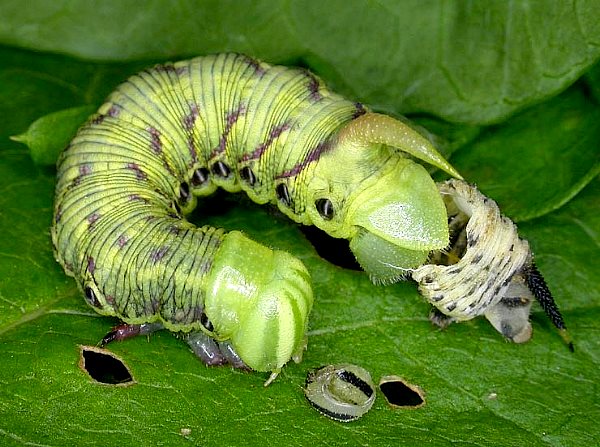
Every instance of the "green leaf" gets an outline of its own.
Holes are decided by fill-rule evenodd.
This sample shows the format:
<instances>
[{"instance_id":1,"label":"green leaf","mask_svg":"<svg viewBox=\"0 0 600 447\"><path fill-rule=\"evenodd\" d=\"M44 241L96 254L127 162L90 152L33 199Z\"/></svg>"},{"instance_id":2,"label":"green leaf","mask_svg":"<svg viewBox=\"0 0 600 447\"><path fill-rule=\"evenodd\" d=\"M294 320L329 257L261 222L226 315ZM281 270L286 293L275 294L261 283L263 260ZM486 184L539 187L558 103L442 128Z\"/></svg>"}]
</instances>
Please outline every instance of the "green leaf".
<instances>
[{"instance_id":1,"label":"green leaf","mask_svg":"<svg viewBox=\"0 0 600 447\"><path fill-rule=\"evenodd\" d=\"M97 106L80 106L63 110L46 115L33 122L29 127L25 133L11 137L12 140L26 144L29 147L31 156L34 162L39 165L54 165L60 153L74 136L79 126L96 110Z\"/></svg>"},{"instance_id":2,"label":"green leaf","mask_svg":"<svg viewBox=\"0 0 600 447\"><path fill-rule=\"evenodd\" d=\"M128 363L137 384L124 388L96 384L78 368L80 344L95 345L114 323L86 308L72 280L66 278L52 258L49 238L44 227L50 219L51 176L31 181L29 174L34 168L24 155L1 157L0 164L21 173L11 179L1 175L3 191L13 183L45 193L47 207L23 206L33 202L13 189L3 207L0 228L25 228L15 220L43 222L24 233L9 234L15 243L2 249L0 269L8 280L0 285L2 316L0 354L5 361L0 374L1 434L6 442L70 445L132 443L176 443L185 439L195 443L229 445L270 445L284 436L302 443L345 443L379 445L451 445L457 439L478 445L581 445L592 441L589 434L598 416L596 396L589 388L599 379L597 346L599 265L588 261L599 256L598 217L593 208L600 198L600 184L598 180L565 209L543 221L522 228L535 245L539 263L562 306L576 345L576 353L571 355L539 309L533 316L535 336L526 346L507 344L483 319L454 326L445 331L435 330L426 319L427 306L420 300L412 283L379 288L371 285L364 274L340 269L319 259L294 226L278 215L271 215L243 200L225 215L210 218L213 223L241 229L260 240L300 255L312 273L317 300L311 322L308 350L301 365L290 364L271 387L263 389L264 374L236 372L226 368L209 369L200 364L183 343L166 332L109 346ZM336 362L352 362L367 368L375 378L394 373L425 389L427 405L415 411L391 410L380 393L373 409L364 418L348 426L321 417L304 400L301 389L307 369ZM567 244L556 244L556 235L563 236ZM182 435L182 429L191 429L190 435ZM15 274L7 277L12 265Z\"/></svg>"},{"instance_id":3,"label":"green leaf","mask_svg":"<svg viewBox=\"0 0 600 447\"><path fill-rule=\"evenodd\" d=\"M588 184L600 171L600 153L597 148L600 137L600 106L585 95L584 85L576 85L564 93L545 103L531 108L500 125L489 129L479 138L458 152L453 162L464 177L477 184L484 194L494 198L506 214L516 221L522 221L541 216L564 205Z\"/></svg>"},{"instance_id":4,"label":"green leaf","mask_svg":"<svg viewBox=\"0 0 600 447\"><path fill-rule=\"evenodd\" d=\"M600 63L597 63L585 73L584 78L586 80L585 85L589 88L591 95L595 98L596 103L600 103Z\"/></svg>"},{"instance_id":5,"label":"green leaf","mask_svg":"<svg viewBox=\"0 0 600 447\"><path fill-rule=\"evenodd\" d=\"M285 1L259 0L242 5L232 0L157 0L140 5L136 0L105 2L72 1L67 3L30 0L25 8L21 0L4 0L0 5L0 42L101 60L166 59L224 51L242 52L274 62L304 61L317 70L342 93L385 110L407 113L428 112L450 120L474 124L496 122L517 110L555 94L577 79L600 55L600 9L594 0L522 1L450 2L334 0L326 2L311 0Z\"/></svg>"},{"instance_id":6,"label":"green leaf","mask_svg":"<svg viewBox=\"0 0 600 447\"><path fill-rule=\"evenodd\" d=\"M577 170L591 177L597 111L593 103L586 105L579 86L500 125L484 129L440 125L434 130L444 136L457 151L457 168L482 186L487 174L509 188L524 177L511 157L494 155L500 145L486 143L501 138L504 150L525 145L537 131L544 145L516 161L532 170L541 156L554 176L548 184L560 199L540 217L520 223L520 232L531 242L539 266L556 298L575 343L575 354L571 354L538 306L533 310L534 338L525 345L508 344L482 319L454 325L443 331L433 328L427 319L428 309L411 282L375 288L363 273L339 268L321 259L297 227L279 215L237 196L218 195L202 203L193 217L195 224L210 223L244 231L259 241L289 251L303 259L313 278L316 301L310 323L309 344L303 362L286 366L274 384L264 389L265 374L204 367L181 341L166 331L108 346L128 364L136 383L128 387L100 385L79 368L80 345L95 345L115 322L88 309L75 284L54 261L49 233L55 180L53 169L36 167L25 148L7 139L24 131L32 121L48 113L98 102L138 65L93 64L58 56L0 47L0 194L0 357L0 443L4 445L215 445L258 446L284 442L293 445L570 446L595 445L600 406L596 388L600 380L599 328L600 314L599 218L600 182L596 176L587 186L577 184ZM383 375L395 374L424 389L426 405L416 410L391 410L380 391L373 409L357 422L344 425L321 416L308 405L301 390L307 370L323 364L351 362L368 369L376 381ZM106 52L83 37L97 30L104 39L118 35L126 42L134 33L121 26L122 35L109 27L94 29L89 21L109 15L103 3L94 3L100 9L88 19L53 29L58 35L77 34L84 44ZM27 34L13 18L46 14L46 23L62 24L75 3L64 4L62 10L49 1L30 11L17 7L3 17L0 27L22 30L14 36ZM526 216L540 215L540 201L518 189L500 201L504 209ZM398 71L394 58L381 53L379 40L368 50L387 73ZM587 165L555 155L565 149L564 140L574 143ZM358 70L369 70L369 60L352 59L352 44L338 50ZM482 163L493 160L484 171L469 168L470 153ZM431 103L447 100L444 90L428 90ZM324 18L316 17L308 5L305 21L322 27ZM571 60L587 60L587 49L572 50ZM386 96L375 78L367 90ZM341 6L337 23L353 23ZM220 22L205 22L213 30L227 23L224 12ZM295 59L294 51L280 50L279 59ZM407 89L410 84L398 74L396 89ZM293 23L276 21L280 35ZM265 25L256 31L265 41L270 29ZM214 51L227 49L228 39L221 47L213 37ZM244 41L236 27L229 39ZM545 121L552 118L557 124L556 135ZM175 2L173 15L181 11L185 2ZM250 10L247 27L259 20ZM361 83L349 80L348 86L361 91ZM489 72L477 69L482 84ZM275 43L259 51L274 51ZM153 12L161 2L148 4ZM372 4L375 16L382 6ZM299 15L298 5L287 5ZM146 36L149 48L157 44ZM174 28L191 30L191 24ZM409 15L416 22L420 14Z\"/></svg>"}]
</instances>

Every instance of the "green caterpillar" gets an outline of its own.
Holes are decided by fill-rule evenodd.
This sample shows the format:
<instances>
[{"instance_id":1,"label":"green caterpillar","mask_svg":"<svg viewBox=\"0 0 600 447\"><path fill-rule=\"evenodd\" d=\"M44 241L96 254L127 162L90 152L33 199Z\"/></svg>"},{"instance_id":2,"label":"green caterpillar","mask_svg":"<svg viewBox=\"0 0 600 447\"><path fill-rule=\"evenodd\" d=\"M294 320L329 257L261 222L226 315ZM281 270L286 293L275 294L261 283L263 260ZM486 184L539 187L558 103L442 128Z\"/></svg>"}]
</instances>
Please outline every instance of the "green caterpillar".
<instances>
[{"instance_id":1,"label":"green caterpillar","mask_svg":"<svg viewBox=\"0 0 600 447\"><path fill-rule=\"evenodd\" d=\"M450 243L446 207L435 183L416 159L437 167L457 178L461 177L424 137L401 121L371 111L328 91L317 77L306 70L272 66L238 54L222 54L157 66L132 77L113 92L95 115L81 129L59 159L52 238L57 260L76 281L88 303L101 314L118 317L126 323L107 335L105 342L163 328L184 334L191 347L207 364L231 363L235 366L271 372L270 382L291 358L299 360L306 345L306 328L313 301L309 274L301 262L289 254L262 246L236 231L228 232L208 226L197 228L183 218L195 207L197 197L209 196L219 187L231 192L243 191L258 204L273 203L295 222L318 227L334 237L348 239L354 255L375 282L393 283L427 262L430 252L443 250Z\"/></svg>"}]
</instances>

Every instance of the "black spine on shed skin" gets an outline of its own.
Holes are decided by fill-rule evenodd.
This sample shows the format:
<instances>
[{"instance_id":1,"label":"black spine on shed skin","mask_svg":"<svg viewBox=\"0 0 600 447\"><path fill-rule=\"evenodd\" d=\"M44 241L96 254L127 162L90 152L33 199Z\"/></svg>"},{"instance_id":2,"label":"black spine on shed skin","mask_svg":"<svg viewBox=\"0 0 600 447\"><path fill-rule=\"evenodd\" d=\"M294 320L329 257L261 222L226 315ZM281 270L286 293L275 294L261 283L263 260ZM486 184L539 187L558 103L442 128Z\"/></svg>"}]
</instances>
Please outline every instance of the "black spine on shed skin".
<instances>
[{"instance_id":1,"label":"black spine on shed skin","mask_svg":"<svg viewBox=\"0 0 600 447\"><path fill-rule=\"evenodd\" d=\"M549 289L542 275L537 268L537 266L532 262L530 266L527 268L525 277L526 277L527 286L540 304L545 313L556 327L564 333L566 329L563 318ZM566 340L568 344L570 351L574 353L574 346L567 336Z\"/></svg>"}]
</instances>

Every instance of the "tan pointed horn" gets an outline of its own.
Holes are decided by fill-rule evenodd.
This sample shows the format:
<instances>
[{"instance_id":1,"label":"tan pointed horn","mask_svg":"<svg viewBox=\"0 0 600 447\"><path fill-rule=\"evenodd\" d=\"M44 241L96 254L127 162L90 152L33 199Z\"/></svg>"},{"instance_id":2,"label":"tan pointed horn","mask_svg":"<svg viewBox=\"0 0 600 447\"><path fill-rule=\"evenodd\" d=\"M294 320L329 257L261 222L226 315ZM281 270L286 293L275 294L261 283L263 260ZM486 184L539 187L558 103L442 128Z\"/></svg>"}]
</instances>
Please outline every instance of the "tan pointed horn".
<instances>
[{"instance_id":1,"label":"tan pointed horn","mask_svg":"<svg viewBox=\"0 0 600 447\"><path fill-rule=\"evenodd\" d=\"M340 130L339 138L343 140L347 139L360 145L377 144L384 144L407 153L418 159L441 169L456 178L461 179L463 178L436 149L428 139L406 124L389 116L377 113L367 113L350 122Z\"/></svg>"}]
</instances>

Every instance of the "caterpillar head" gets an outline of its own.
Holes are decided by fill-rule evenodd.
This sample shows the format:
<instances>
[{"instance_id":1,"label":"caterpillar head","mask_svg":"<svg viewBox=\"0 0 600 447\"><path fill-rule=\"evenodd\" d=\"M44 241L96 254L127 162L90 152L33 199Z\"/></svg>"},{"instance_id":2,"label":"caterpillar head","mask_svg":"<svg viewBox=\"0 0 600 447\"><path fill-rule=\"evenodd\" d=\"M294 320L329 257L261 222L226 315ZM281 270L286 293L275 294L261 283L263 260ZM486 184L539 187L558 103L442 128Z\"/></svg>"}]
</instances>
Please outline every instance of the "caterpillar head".
<instances>
[{"instance_id":1,"label":"caterpillar head","mask_svg":"<svg viewBox=\"0 0 600 447\"><path fill-rule=\"evenodd\" d=\"M247 366L258 371L272 371L275 375L292 358L299 361L306 344L306 331L313 300L309 274L301 261L285 252L272 250L249 239L236 230L226 236L217 253L207 283L207 294L205 302L205 312L214 327L214 336L219 340L229 340L234 349Z\"/></svg>"},{"instance_id":2,"label":"caterpillar head","mask_svg":"<svg viewBox=\"0 0 600 447\"><path fill-rule=\"evenodd\" d=\"M350 122L341 129L337 137L335 149L324 155L315 168L314 176L308 187L308 200L315 204L309 212L313 223L334 237L350 239L350 248L363 268L375 282L393 282L405 276L407 272L423 264L426 260L430 251L443 249L449 242L446 208L434 182L423 166L415 162L409 155L438 167L456 177L461 178L451 165L439 154L428 140L408 125L385 115L368 113Z\"/></svg>"}]
</instances>

